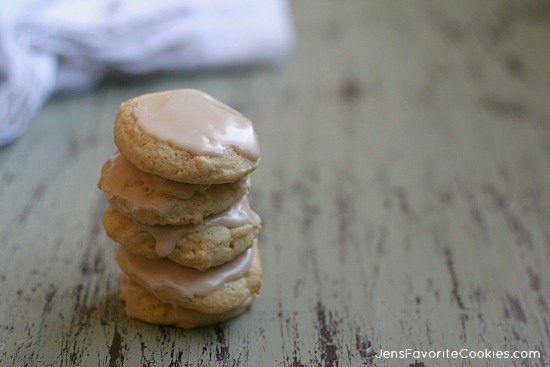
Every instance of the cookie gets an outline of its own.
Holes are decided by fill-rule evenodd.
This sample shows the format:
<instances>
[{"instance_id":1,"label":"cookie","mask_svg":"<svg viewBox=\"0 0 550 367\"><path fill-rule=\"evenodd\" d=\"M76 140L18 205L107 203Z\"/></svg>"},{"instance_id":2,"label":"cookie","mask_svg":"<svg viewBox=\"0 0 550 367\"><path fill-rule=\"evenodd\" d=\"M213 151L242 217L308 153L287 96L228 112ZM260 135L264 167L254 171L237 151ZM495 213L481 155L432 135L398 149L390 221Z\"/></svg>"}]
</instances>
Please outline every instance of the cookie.
<instances>
[{"instance_id":1,"label":"cookie","mask_svg":"<svg viewBox=\"0 0 550 367\"><path fill-rule=\"evenodd\" d=\"M260 153L258 141L251 122L243 115L203 92L190 89L182 89L143 95L132 99L122 104L117 115L114 130L115 143L120 151L141 170L174 181L196 184L219 184L237 181L248 175L260 164Z\"/></svg>"},{"instance_id":2,"label":"cookie","mask_svg":"<svg viewBox=\"0 0 550 367\"><path fill-rule=\"evenodd\" d=\"M163 224L182 225L192 223L197 224L202 222L205 217L218 213L228 208L237 200L247 193L250 184L248 176L234 183L205 185L190 184L173 181L141 171L121 154L117 151L103 166L98 186L103 191L111 206L121 213L144 224Z\"/></svg>"},{"instance_id":3,"label":"cookie","mask_svg":"<svg viewBox=\"0 0 550 367\"><path fill-rule=\"evenodd\" d=\"M131 292L129 282L121 284L121 297L126 303L127 311L129 315L152 323L201 326L205 320L179 322L178 317L185 318L180 311L191 311L214 316L213 322L220 322L216 315L223 319L233 317L235 312L240 313L252 302L257 295L262 285L262 273L260 256L256 240L254 246L229 263L202 272L189 268L185 268L166 259L152 260L128 253L121 246L117 247L117 261L124 273L132 281L143 290L138 295Z\"/></svg>"},{"instance_id":4,"label":"cookie","mask_svg":"<svg viewBox=\"0 0 550 367\"><path fill-rule=\"evenodd\" d=\"M120 286L119 291L120 297L125 303L125 308L126 314L130 317L153 324L170 325L182 328L189 329L216 324L226 321L233 318L246 311L256 298L256 294L252 294L245 299L239 306L225 312L214 314L210 314L171 305L163 302L148 293L142 288L126 276L123 272L120 277Z\"/></svg>"},{"instance_id":5,"label":"cookie","mask_svg":"<svg viewBox=\"0 0 550 367\"><path fill-rule=\"evenodd\" d=\"M168 225L144 225L121 214L109 207L105 211L103 218L103 224L107 234L131 253L153 259L165 257L181 265L202 270L228 262L247 249L260 232L260 218L249 206L247 197L245 196L222 213L208 217L201 225L172 226Z\"/></svg>"}]
</instances>

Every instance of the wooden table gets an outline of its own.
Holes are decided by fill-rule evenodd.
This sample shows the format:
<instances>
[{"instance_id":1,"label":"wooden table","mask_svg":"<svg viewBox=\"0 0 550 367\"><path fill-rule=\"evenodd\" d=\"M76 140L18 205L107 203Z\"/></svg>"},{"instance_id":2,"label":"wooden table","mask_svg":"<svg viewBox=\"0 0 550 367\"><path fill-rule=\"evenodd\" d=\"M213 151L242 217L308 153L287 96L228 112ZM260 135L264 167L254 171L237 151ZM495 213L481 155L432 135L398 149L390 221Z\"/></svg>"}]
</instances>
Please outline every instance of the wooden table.
<instances>
[{"instance_id":1,"label":"wooden table","mask_svg":"<svg viewBox=\"0 0 550 367\"><path fill-rule=\"evenodd\" d=\"M298 38L296 50L283 68L248 68L183 75L164 75L107 83L93 92L55 96L36 117L26 135L0 152L0 366L301 366L549 366L550 360L550 7L547 1L324 1L300 0L292 3ZM200 88L233 105L254 120L264 150L261 168L253 174L252 204L265 221L261 241L265 280L261 296L247 313L224 325L190 331L151 325L127 318L117 295L119 270L113 255L114 243L106 237L99 220L107 203L96 185L102 163L114 151L112 127L119 103L141 93L181 87ZM409 355L405 358L376 358L385 351L540 351L540 356L522 359L429 358Z\"/></svg>"}]
</instances>

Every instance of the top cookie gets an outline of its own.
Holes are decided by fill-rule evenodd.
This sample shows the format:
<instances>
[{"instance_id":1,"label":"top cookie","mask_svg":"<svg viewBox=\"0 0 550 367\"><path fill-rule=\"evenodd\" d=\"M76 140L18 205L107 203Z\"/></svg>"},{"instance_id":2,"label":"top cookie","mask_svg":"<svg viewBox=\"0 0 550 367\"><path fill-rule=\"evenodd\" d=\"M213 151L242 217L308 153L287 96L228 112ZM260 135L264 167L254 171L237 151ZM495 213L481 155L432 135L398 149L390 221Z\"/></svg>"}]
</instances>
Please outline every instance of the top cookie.
<instances>
[{"instance_id":1,"label":"top cookie","mask_svg":"<svg viewBox=\"0 0 550 367\"><path fill-rule=\"evenodd\" d=\"M258 140L250 120L231 108L203 92L191 89L182 89L143 95L129 100L121 105L115 122L114 135L115 143L124 156L140 169L146 172L176 181L194 184L219 184L237 181L252 172L260 163L260 153Z\"/></svg>"}]
</instances>

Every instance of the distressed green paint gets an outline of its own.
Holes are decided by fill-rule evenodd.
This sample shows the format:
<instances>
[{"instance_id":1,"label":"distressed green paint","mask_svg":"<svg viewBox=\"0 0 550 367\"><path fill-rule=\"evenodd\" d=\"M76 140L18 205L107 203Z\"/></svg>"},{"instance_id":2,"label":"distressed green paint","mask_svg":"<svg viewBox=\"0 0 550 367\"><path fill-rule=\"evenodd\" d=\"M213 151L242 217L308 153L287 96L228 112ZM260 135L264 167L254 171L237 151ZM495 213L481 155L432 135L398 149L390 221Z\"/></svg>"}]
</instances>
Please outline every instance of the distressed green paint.
<instances>
[{"instance_id":1,"label":"distressed green paint","mask_svg":"<svg viewBox=\"0 0 550 367\"><path fill-rule=\"evenodd\" d=\"M35 118L27 134L0 152L0 366L182 366L186 365L315 366L454 366L511 366L527 362L519 360L372 359L373 351L406 349L542 350L542 358L528 361L531 366L548 365L550 340L550 59L550 7L543 1L349 1L332 2L300 0L292 2L298 35L297 48L285 67L153 77L121 84L108 83L93 92L55 97ZM188 331L145 324L127 318L117 295L118 269L113 257L113 244L104 234L100 221L106 203L96 185L102 163L114 151L112 127L119 104L132 96L181 86L202 89L234 106L255 121L263 152L262 166L253 174L252 204L265 221L261 241L264 266L264 288L250 311L233 321L216 327Z\"/></svg>"}]
</instances>

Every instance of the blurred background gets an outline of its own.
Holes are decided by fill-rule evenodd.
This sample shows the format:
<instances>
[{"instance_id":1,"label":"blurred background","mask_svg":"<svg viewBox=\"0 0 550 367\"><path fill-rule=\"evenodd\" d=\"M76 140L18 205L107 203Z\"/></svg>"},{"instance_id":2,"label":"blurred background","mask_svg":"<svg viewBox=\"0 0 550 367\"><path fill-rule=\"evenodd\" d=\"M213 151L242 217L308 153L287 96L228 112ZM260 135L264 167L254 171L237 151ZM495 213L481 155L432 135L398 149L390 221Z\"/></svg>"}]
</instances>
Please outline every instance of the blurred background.
<instances>
[{"instance_id":1,"label":"blurred background","mask_svg":"<svg viewBox=\"0 0 550 367\"><path fill-rule=\"evenodd\" d=\"M284 60L292 46L294 37L290 13L285 0L268 0L260 2L245 0L212 0L204 2L184 0L137 1L111 0L61 0L49 1L28 0L15 3L11 2L0 4L0 73L3 77L0 86L0 103L3 107L0 117L0 145L7 143L24 133L29 121L51 94L58 92L71 92L94 88L102 81L169 71L190 73L194 71L263 64L278 64Z\"/></svg>"}]
</instances>

